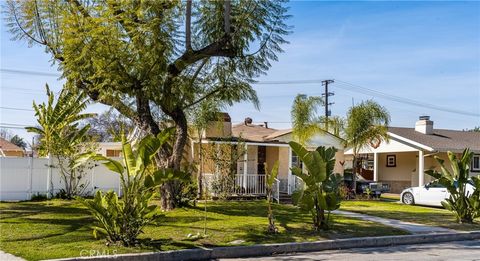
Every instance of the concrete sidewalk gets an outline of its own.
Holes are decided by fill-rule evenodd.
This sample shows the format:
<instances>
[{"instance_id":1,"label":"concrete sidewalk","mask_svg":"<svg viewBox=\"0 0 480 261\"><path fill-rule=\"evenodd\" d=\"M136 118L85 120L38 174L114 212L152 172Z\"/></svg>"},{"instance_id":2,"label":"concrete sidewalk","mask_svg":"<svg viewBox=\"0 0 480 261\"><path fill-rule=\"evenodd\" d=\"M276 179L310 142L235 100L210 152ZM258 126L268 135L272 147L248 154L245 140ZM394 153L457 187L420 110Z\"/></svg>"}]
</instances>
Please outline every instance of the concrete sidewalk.
<instances>
[{"instance_id":1,"label":"concrete sidewalk","mask_svg":"<svg viewBox=\"0 0 480 261\"><path fill-rule=\"evenodd\" d=\"M443 233L454 233L458 231L450 229L439 227L420 224L391 219L384 218L373 216L352 212L336 210L331 213L361 219L378 223L407 231L413 234L420 234Z\"/></svg>"}]
</instances>

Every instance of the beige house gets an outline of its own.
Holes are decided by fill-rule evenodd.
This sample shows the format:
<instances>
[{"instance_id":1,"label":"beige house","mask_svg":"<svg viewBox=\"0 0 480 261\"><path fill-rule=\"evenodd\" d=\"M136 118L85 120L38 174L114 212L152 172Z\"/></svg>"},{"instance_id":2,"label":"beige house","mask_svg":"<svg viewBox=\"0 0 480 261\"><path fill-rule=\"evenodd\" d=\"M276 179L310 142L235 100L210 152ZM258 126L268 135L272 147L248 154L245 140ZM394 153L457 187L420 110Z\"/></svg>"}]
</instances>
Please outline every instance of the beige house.
<instances>
[{"instance_id":1,"label":"beige house","mask_svg":"<svg viewBox=\"0 0 480 261\"><path fill-rule=\"evenodd\" d=\"M244 146L242 156L236 164L236 175L235 180L236 194L261 195L265 194L265 171L270 171L275 162L279 160L279 172L275 186L278 193L290 194L300 185L301 181L291 173L290 168L301 164L287 143L292 140L292 129L279 130L268 127L268 123L260 124L253 124L251 118L246 118L244 122L240 124L232 125L230 116L225 112L221 121L211 122L208 128L203 132L201 141L203 150L215 150L219 153L223 153L218 147L222 146L231 147ZM308 143L309 149L315 149L319 146L334 147L338 150L336 154L336 163L334 171L343 174L344 154L343 140L332 134L327 133L314 136ZM184 159L199 168L200 141L199 137L191 137L185 149ZM116 157L121 156L121 142L103 142L99 144L98 153L108 157ZM206 159L202 164L203 173L207 183L211 181L219 171ZM265 164L269 169L265 170Z\"/></svg>"},{"instance_id":2,"label":"beige house","mask_svg":"<svg viewBox=\"0 0 480 261\"><path fill-rule=\"evenodd\" d=\"M405 188L413 186L421 186L431 181L431 177L425 174L424 171L430 169L440 169L434 155L446 160L447 167L448 163L447 151L451 151L457 153L461 153L466 147L475 153L471 165L471 175L480 175L480 132L474 132L440 129L435 129L433 123L428 116L421 116L413 128L389 127L388 131L389 141L380 143L376 148L370 146L365 148L360 151L361 165L363 176L368 179L390 184L392 193L399 193ZM351 166L352 150L349 149L344 152L349 166Z\"/></svg>"},{"instance_id":3,"label":"beige house","mask_svg":"<svg viewBox=\"0 0 480 261\"><path fill-rule=\"evenodd\" d=\"M202 138L202 146L217 146L220 144L228 144L232 146L243 145L246 152L243 156L237 163L236 186L242 193L251 194L260 194L265 193L264 184L266 170L265 162L269 169L273 166L275 161L279 161L279 173L277 179L278 192L291 194L299 184L299 180L292 174L290 168L300 164L298 158L293 152L288 144L292 139L292 133L291 129L278 130L268 127L268 123L260 124L253 124L251 118L246 118L243 123L232 125L229 115L224 113L223 122L212 123L210 128L205 131ZM315 135L308 143L309 149L314 149L320 146L335 147L338 151L336 155L336 159L335 172L343 174L343 165L344 161L343 152L343 140L329 133ZM197 157L199 153L199 138L191 141L192 154L198 163ZM215 177L215 168L206 164L203 167L205 177Z\"/></svg>"}]
</instances>

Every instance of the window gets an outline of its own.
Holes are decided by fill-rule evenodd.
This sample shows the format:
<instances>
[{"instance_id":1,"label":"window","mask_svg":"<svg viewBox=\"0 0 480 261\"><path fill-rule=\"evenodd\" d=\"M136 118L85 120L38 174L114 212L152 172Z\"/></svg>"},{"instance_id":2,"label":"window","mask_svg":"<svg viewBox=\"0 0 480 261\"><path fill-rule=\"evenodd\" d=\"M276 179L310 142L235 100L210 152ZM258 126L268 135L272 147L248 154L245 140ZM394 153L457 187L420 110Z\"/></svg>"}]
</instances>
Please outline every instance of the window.
<instances>
[{"instance_id":1,"label":"window","mask_svg":"<svg viewBox=\"0 0 480 261\"><path fill-rule=\"evenodd\" d=\"M109 157L120 157L121 153L121 150L115 150L107 149L106 152L106 156Z\"/></svg>"},{"instance_id":2,"label":"window","mask_svg":"<svg viewBox=\"0 0 480 261\"><path fill-rule=\"evenodd\" d=\"M396 155L387 155L386 158L386 167L396 167Z\"/></svg>"},{"instance_id":3,"label":"window","mask_svg":"<svg viewBox=\"0 0 480 261\"><path fill-rule=\"evenodd\" d=\"M471 170L474 172L480 172L480 155L478 154L476 155L474 155L472 159Z\"/></svg>"},{"instance_id":4,"label":"window","mask_svg":"<svg viewBox=\"0 0 480 261\"><path fill-rule=\"evenodd\" d=\"M295 153L295 152L292 151L292 167L297 167L302 169L303 168L303 164L299 158Z\"/></svg>"}]
</instances>

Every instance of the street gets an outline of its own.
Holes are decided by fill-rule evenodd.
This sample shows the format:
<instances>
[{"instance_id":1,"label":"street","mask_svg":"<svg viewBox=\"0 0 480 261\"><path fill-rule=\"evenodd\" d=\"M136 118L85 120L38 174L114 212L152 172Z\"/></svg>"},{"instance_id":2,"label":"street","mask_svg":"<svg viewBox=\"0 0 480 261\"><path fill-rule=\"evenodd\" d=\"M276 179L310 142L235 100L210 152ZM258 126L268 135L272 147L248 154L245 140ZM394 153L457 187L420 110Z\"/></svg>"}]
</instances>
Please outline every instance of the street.
<instances>
[{"instance_id":1,"label":"street","mask_svg":"<svg viewBox=\"0 0 480 261\"><path fill-rule=\"evenodd\" d=\"M285 255L238 259L221 259L224 260L309 260L350 260L354 261L389 260L416 260L420 261L427 260L480 260L480 240L472 241L460 241L444 243L409 245L403 245L390 247L370 248L363 248L340 250L333 250L317 252L309 252Z\"/></svg>"}]
</instances>

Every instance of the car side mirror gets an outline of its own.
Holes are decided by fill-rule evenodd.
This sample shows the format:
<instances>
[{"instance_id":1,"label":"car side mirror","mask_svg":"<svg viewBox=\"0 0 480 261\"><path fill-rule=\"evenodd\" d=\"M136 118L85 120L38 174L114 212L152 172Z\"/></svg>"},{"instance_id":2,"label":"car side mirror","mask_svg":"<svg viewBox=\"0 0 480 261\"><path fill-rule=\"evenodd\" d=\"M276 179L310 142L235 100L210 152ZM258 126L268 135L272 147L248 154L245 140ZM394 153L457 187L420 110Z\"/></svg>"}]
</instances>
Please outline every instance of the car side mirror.
<instances>
[{"instance_id":1,"label":"car side mirror","mask_svg":"<svg viewBox=\"0 0 480 261\"><path fill-rule=\"evenodd\" d=\"M425 189L427 189L428 190L430 186L430 184L426 184L424 185Z\"/></svg>"}]
</instances>

